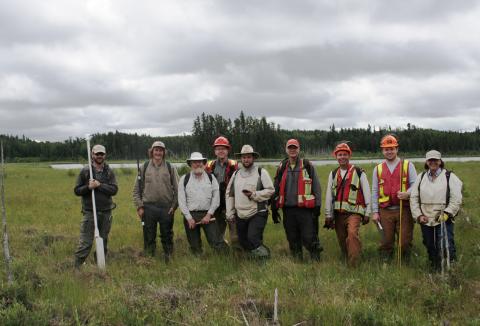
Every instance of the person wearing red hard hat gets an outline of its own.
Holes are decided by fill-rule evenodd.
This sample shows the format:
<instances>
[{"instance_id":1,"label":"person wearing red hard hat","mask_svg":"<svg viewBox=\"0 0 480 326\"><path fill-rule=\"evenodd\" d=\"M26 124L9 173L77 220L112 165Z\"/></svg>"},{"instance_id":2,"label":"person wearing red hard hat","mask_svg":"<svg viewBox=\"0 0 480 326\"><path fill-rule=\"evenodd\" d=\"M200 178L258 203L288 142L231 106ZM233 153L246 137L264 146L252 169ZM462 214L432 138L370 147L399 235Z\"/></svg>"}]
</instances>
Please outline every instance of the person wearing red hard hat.
<instances>
[{"instance_id":1,"label":"person wearing red hard hat","mask_svg":"<svg viewBox=\"0 0 480 326\"><path fill-rule=\"evenodd\" d=\"M329 173L327 189L325 199L325 228L335 229L337 237L342 253L346 258L349 266L354 267L358 264L361 252L361 243L359 235L360 223L367 224L369 220L371 198L370 189L366 174L363 169L349 163L353 151L345 141L336 146L333 155L338 160L339 166Z\"/></svg>"},{"instance_id":2,"label":"person wearing red hard hat","mask_svg":"<svg viewBox=\"0 0 480 326\"><path fill-rule=\"evenodd\" d=\"M399 146L397 138L392 135L388 134L381 139L380 146L385 160L374 168L372 180L372 220L383 228L383 237L381 241L379 249L384 258L391 258L392 256L396 235L399 240L399 250L402 254L398 257L400 261L402 256L408 258L413 238L413 232L414 224L411 215L409 203L411 188L416 179L417 175L414 165L409 160L403 160L398 157Z\"/></svg>"},{"instance_id":3,"label":"person wearing red hard hat","mask_svg":"<svg viewBox=\"0 0 480 326\"><path fill-rule=\"evenodd\" d=\"M274 181L275 189L274 199L272 203L272 217L275 223L280 223L280 216L277 209L282 209L284 219L283 223L290 250L293 256L298 259L303 259L302 245L309 251L312 260L319 260L322 249L318 235L318 230L321 201L321 191L320 184L315 169L310 161L299 157L300 149L300 142L296 139L288 139L285 149L287 156L280 164L277 170Z\"/></svg>"},{"instance_id":4,"label":"person wearing red hard hat","mask_svg":"<svg viewBox=\"0 0 480 326\"><path fill-rule=\"evenodd\" d=\"M238 170L238 164L236 160L229 159L228 156L231 146L227 138L219 135L215 140L212 146L213 147L216 158L215 160L208 161L206 167L206 171L214 175L219 185L220 193L220 205L216 210L214 215L218 231L218 236L222 241L226 242L225 237L226 230L228 225L229 233L230 245L236 248L240 248L234 222L230 223L226 222L226 205L225 198L227 186L234 172Z\"/></svg>"}]
</instances>

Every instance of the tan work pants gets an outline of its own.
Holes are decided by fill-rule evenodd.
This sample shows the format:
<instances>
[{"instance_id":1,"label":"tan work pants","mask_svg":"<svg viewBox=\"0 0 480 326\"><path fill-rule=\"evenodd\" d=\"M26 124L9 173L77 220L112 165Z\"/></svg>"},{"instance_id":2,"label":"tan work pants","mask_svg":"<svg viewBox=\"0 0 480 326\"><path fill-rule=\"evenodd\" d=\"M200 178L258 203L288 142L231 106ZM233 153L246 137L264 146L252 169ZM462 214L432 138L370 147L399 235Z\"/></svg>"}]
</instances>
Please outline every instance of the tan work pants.
<instances>
[{"instance_id":1,"label":"tan work pants","mask_svg":"<svg viewBox=\"0 0 480 326\"><path fill-rule=\"evenodd\" d=\"M349 213L339 213L335 212L335 229L337 236L338 241L342 252L345 256L347 258L347 262L349 266L353 267L357 266L360 258L361 250L361 242L359 236L359 229L362 219L361 215Z\"/></svg>"},{"instance_id":2,"label":"tan work pants","mask_svg":"<svg viewBox=\"0 0 480 326\"><path fill-rule=\"evenodd\" d=\"M384 236L380 244L379 250L386 256L392 256L394 245L396 238L398 239L400 231L400 209L396 210L392 210L380 208L380 221L384 231ZM400 243L402 254L404 256L408 256L410 252L413 236L414 224L409 206L405 206L402 213Z\"/></svg>"}]
</instances>

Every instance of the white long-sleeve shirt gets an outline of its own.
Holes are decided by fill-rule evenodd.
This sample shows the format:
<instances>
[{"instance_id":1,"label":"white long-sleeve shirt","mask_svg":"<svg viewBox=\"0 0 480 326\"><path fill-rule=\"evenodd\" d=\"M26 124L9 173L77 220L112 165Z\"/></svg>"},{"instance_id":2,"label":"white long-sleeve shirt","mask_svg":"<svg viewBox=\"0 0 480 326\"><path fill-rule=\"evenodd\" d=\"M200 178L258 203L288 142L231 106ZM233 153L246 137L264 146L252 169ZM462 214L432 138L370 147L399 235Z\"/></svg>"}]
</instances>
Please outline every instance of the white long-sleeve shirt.
<instances>
[{"instance_id":1,"label":"white long-sleeve shirt","mask_svg":"<svg viewBox=\"0 0 480 326\"><path fill-rule=\"evenodd\" d=\"M259 177L257 166L254 165L248 169L242 168L233 176L228 185L226 191L226 218L233 218L236 214L239 218L246 219L254 215L258 212L258 202L263 202L268 200L275 192L274 186L268 173L265 169L261 168L261 181L264 189L260 190L256 190ZM245 189L252 192L251 198L249 198L241 191ZM231 187L234 187L234 196L230 197L230 191Z\"/></svg>"},{"instance_id":2,"label":"white long-sleeve shirt","mask_svg":"<svg viewBox=\"0 0 480 326\"><path fill-rule=\"evenodd\" d=\"M332 175L333 171L330 171L328 178L328 180L325 197L325 218L334 218L334 208L332 202L333 197L332 190L332 186L333 182L332 179ZM360 185L364 198L366 206L366 215L369 216L371 211L371 197L370 188L367 177L365 172L362 172L360 179ZM340 172L342 179L348 171L340 168Z\"/></svg>"},{"instance_id":3,"label":"white long-sleeve shirt","mask_svg":"<svg viewBox=\"0 0 480 326\"><path fill-rule=\"evenodd\" d=\"M446 200L447 182L445 174L446 170L442 169L440 173L434 180L425 175L422 180L421 173L417 178L415 183L412 187L412 190L410 198L410 206L412 214L412 218L416 220L419 216L423 215L427 217L428 221L426 225L433 226L440 224L436 220L441 213L443 208L445 212L454 216L457 214L461 206L462 200L462 183L458 177L455 174L451 173L449 182L450 188L450 195L448 207L446 205ZM418 190L420 182L420 193Z\"/></svg>"},{"instance_id":4,"label":"white long-sleeve shirt","mask_svg":"<svg viewBox=\"0 0 480 326\"><path fill-rule=\"evenodd\" d=\"M193 218L190 213L192 211L208 211L208 213L213 215L215 211L220 205L220 201L219 186L216 178L212 176L212 182L204 171L200 178L196 177L194 173L190 172L190 176L186 187L184 187L184 183L185 175L180 178L178 186L178 203L181 211L187 220Z\"/></svg>"}]
</instances>

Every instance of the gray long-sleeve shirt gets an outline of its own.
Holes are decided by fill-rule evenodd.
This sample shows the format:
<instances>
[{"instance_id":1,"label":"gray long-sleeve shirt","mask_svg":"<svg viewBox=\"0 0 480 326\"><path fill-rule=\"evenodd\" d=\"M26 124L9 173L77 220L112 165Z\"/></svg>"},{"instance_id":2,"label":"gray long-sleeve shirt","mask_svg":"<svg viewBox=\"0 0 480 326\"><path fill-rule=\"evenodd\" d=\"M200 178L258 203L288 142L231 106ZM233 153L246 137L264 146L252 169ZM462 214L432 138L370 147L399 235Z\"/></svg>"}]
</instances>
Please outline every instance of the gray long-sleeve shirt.
<instances>
[{"instance_id":1,"label":"gray long-sleeve shirt","mask_svg":"<svg viewBox=\"0 0 480 326\"><path fill-rule=\"evenodd\" d=\"M213 215L215 211L220 205L219 185L215 177L212 177L211 183L206 171L198 178L194 173L190 172L190 176L185 188L184 183L185 175L180 178L178 186L178 201L179 207L186 219L192 219L190 211L208 211L209 214Z\"/></svg>"},{"instance_id":2,"label":"gray long-sleeve shirt","mask_svg":"<svg viewBox=\"0 0 480 326\"><path fill-rule=\"evenodd\" d=\"M378 191L379 191L378 184L378 177L377 166L373 169L372 184L372 213L379 213L379 205L378 200L379 196ZM417 174L414 166L412 162L409 162L408 175L409 173L408 188L407 192L411 193L411 188L417 178ZM391 163L386 161L388 168L391 174L395 170L396 166L400 163L401 159L397 157L395 161Z\"/></svg>"}]
</instances>

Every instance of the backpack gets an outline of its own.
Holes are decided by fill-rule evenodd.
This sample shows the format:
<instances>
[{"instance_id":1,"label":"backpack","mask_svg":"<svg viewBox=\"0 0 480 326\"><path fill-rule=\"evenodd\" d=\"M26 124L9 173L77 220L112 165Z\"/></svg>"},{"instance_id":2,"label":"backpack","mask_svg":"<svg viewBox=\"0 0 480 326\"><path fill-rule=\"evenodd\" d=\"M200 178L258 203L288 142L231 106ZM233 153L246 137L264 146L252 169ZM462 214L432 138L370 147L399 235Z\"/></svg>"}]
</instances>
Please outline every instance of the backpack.
<instances>
[{"instance_id":1,"label":"backpack","mask_svg":"<svg viewBox=\"0 0 480 326\"><path fill-rule=\"evenodd\" d=\"M234 197L235 193L235 183L234 185L236 175L239 170L236 170L233 174L231 180L232 183L229 194L230 197ZM261 211L266 210L268 214L268 210L267 208L269 204L270 200L266 200L268 201L258 202L257 205L257 211ZM256 190L262 190L264 189L263 184L261 180L261 175L262 167L258 167L258 179L257 183Z\"/></svg>"},{"instance_id":2,"label":"backpack","mask_svg":"<svg viewBox=\"0 0 480 326\"><path fill-rule=\"evenodd\" d=\"M190 179L191 174L189 173L188 172L185 176L183 184L184 186L185 189ZM208 172L206 172L210 182L211 185L212 183L212 174Z\"/></svg>"},{"instance_id":3,"label":"backpack","mask_svg":"<svg viewBox=\"0 0 480 326\"><path fill-rule=\"evenodd\" d=\"M143 170L139 176L138 179L139 177L140 196L142 196L144 187L145 187L145 175L147 167L149 166L150 160L148 160L144 162L143 166ZM170 162L166 161L165 162L166 164L169 172L171 185L174 186L175 180L174 181L175 175L174 177L173 169Z\"/></svg>"},{"instance_id":4,"label":"backpack","mask_svg":"<svg viewBox=\"0 0 480 326\"><path fill-rule=\"evenodd\" d=\"M446 170L445 174L447 182L446 199L446 206L444 207L448 207L450 198L450 187L449 183L451 172L451 171L444 169ZM421 202L420 189L421 183L426 173L426 171L423 171L421 175L420 180L418 184L418 194L420 210L421 210Z\"/></svg>"}]
</instances>

